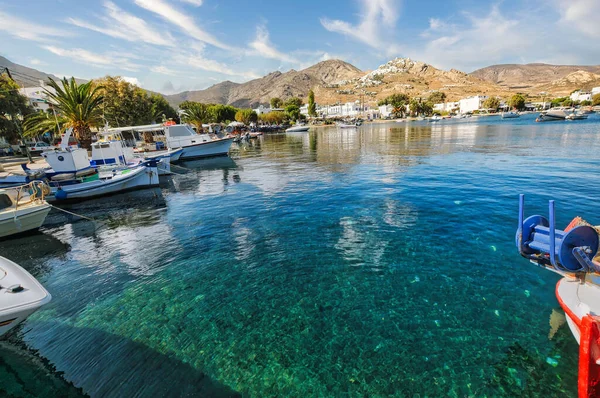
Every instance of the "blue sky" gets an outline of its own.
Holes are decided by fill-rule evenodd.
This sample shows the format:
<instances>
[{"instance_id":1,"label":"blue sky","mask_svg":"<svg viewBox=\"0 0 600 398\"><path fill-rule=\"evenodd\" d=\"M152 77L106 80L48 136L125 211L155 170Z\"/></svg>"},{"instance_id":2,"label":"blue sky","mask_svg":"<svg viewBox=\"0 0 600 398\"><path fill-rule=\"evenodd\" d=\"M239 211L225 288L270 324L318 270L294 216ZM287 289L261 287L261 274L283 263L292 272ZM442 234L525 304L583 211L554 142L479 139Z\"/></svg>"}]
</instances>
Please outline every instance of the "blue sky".
<instances>
[{"instance_id":1,"label":"blue sky","mask_svg":"<svg viewBox=\"0 0 600 398\"><path fill-rule=\"evenodd\" d=\"M364 70L372 69L395 57L409 57L445 69L454 68L468 72L490 64L541 62L561 64L600 64L600 0L519 0L491 2L468 0L304 0L300 1L168 0L32 0L25 2L0 0L0 54L17 63L61 76L75 76L88 79L109 74L123 76L145 88L169 94L185 90L201 89L224 80L244 82L276 70L301 69L323 60L335 58L342 59Z\"/></svg>"}]
</instances>

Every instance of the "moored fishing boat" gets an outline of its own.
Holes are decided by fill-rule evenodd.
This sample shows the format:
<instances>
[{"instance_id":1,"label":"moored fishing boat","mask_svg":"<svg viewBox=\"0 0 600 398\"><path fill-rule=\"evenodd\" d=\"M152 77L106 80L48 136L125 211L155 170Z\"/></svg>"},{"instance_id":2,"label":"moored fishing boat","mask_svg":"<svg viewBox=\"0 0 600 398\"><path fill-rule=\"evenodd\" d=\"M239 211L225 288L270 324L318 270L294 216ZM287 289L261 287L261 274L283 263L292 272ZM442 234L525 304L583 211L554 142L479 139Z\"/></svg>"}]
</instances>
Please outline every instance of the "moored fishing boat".
<instances>
[{"instance_id":1,"label":"moored fishing boat","mask_svg":"<svg viewBox=\"0 0 600 398\"><path fill-rule=\"evenodd\" d=\"M555 121L561 121L565 120L568 115L572 113L571 108L565 107L559 107L555 108L552 108L546 111L540 113L540 115L536 118L536 122Z\"/></svg>"},{"instance_id":2,"label":"moored fishing boat","mask_svg":"<svg viewBox=\"0 0 600 398\"><path fill-rule=\"evenodd\" d=\"M521 255L536 264L562 276L557 284L555 293L561 308L564 310L569 328L580 346L579 355L579 363L578 390L580 398L600 397L600 262L596 261L600 242L597 229L578 217L573 220L564 231L555 229L554 201L550 201L548 219L537 214L524 219L524 196L520 195L519 222L516 237L516 243Z\"/></svg>"},{"instance_id":3,"label":"moored fishing boat","mask_svg":"<svg viewBox=\"0 0 600 398\"><path fill-rule=\"evenodd\" d=\"M24 269L15 263L3 257L0 257L0 337L4 336L7 332L16 326L42 306L50 302L51 296L41 284L31 275Z\"/></svg>"},{"instance_id":4,"label":"moored fishing boat","mask_svg":"<svg viewBox=\"0 0 600 398\"><path fill-rule=\"evenodd\" d=\"M298 132L306 132L308 131L310 127L305 125L298 124L298 125L293 126L285 130L287 133Z\"/></svg>"},{"instance_id":5,"label":"moored fishing boat","mask_svg":"<svg viewBox=\"0 0 600 398\"><path fill-rule=\"evenodd\" d=\"M507 112L502 112L501 117L503 119L519 118L520 116L521 115L517 112L511 111Z\"/></svg>"},{"instance_id":6,"label":"moored fishing boat","mask_svg":"<svg viewBox=\"0 0 600 398\"><path fill-rule=\"evenodd\" d=\"M578 112L574 112L568 115L567 115L565 119L570 121L579 120L584 120L588 118L588 114Z\"/></svg>"},{"instance_id":7,"label":"moored fishing boat","mask_svg":"<svg viewBox=\"0 0 600 398\"><path fill-rule=\"evenodd\" d=\"M51 182L51 193L47 197L47 202L52 202L70 200L82 200L131 190L157 186L159 185L157 162L156 160L148 160L130 168L110 168L100 169L93 175L79 179L62 181L57 181Z\"/></svg>"},{"instance_id":8,"label":"moored fishing boat","mask_svg":"<svg viewBox=\"0 0 600 398\"><path fill-rule=\"evenodd\" d=\"M0 189L0 238L35 230L41 227L47 215L51 211L51 206L45 201L45 195L49 193L49 187L41 181L34 181L26 185L10 188Z\"/></svg>"}]
</instances>

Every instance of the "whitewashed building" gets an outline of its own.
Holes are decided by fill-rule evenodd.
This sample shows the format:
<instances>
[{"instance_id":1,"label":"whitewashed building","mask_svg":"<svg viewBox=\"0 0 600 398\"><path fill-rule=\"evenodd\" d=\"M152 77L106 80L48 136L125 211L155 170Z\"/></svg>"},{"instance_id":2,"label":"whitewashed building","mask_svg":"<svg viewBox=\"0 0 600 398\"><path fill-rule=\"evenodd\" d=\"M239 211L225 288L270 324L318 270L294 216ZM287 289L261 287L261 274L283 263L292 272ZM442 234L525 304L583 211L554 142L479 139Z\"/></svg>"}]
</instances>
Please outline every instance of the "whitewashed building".
<instances>
[{"instance_id":1,"label":"whitewashed building","mask_svg":"<svg viewBox=\"0 0 600 398\"><path fill-rule=\"evenodd\" d=\"M483 102L489 97L487 96L478 95L476 96L468 97L460 100L459 105L460 113L463 114L481 109Z\"/></svg>"},{"instance_id":2,"label":"whitewashed building","mask_svg":"<svg viewBox=\"0 0 600 398\"><path fill-rule=\"evenodd\" d=\"M591 101L593 96L592 92L586 92L579 90L574 92L570 95L570 99L573 101Z\"/></svg>"},{"instance_id":3,"label":"whitewashed building","mask_svg":"<svg viewBox=\"0 0 600 398\"><path fill-rule=\"evenodd\" d=\"M600 94L600 87L595 87L591 89L592 98L595 95Z\"/></svg>"},{"instance_id":4,"label":"whitewashed building","mask_svg":"<svg viewBox=\"0 0 600 398\"><path fill-rule=\"evenodd\" d=\"M30 105L36 110L43 111L47 111L50 107L47 94L46 89L52 93L55 93L55 90L51 87L43 85L43 81L40 80L41 86L33 87L27 87L19 89L19 93L26 97L29 101Z\"/></svg>"},{"instance_id":5,"label":"whitewashed building","mask_svg":"<svg viewBox=\"0 0 600 398\"><path fill-rule=\"evenodd\" d=\"M259 107L255 109L253 109L256 113L257 115L264 114L271 112L271 108L263 105L259 105Z\"/></svg>"},{"instance_id":6,"label":"whitewashed building","mask_svg":"<svg viewBox=\"0 0 600 398\"><path fill-rule=\"evenodd\" d=\"M383 118L391 117L393 113L393 109L394 109L392 105L383 105L378 107L380 117Z\"/></svg>"},{"instance_id":7,"label":"whitewashed building","mask_svg":"<svg viewBox=\"0 0 600 398\"><path fill-rule=\"evenodd\" d=\"M434 104L433 110L437 112L452 112L452 111L460 108L460 106L459 102L444 102L446 103L442 103Z\"/></svg>"}]
</instances>

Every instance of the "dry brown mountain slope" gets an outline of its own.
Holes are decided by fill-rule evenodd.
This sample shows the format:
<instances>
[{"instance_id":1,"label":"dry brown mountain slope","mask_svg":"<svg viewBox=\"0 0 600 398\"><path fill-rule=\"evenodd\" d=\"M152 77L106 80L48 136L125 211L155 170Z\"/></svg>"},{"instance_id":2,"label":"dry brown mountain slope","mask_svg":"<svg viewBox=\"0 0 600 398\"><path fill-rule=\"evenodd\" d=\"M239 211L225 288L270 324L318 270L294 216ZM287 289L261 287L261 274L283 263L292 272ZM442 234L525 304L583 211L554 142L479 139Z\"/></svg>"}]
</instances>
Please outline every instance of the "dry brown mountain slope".
<instances>
[{"instance_id":1,"label":"dry brown mountain slope","mask_svg":"<svg viewBox=\"0 0 600 398\"><path fill-rule=\"evenodd\" d=\"M239 107L254 107L260 104L268 104L271 98L276 97L285 99L292 97L300 97L305 99L310 89L340 80L353 78L362 74L359 69L348 63L338 60L327 60L300 71L291 70L284 73L277 71L260 78L241 84L227 82L216 85L204 90L192 91L166 96L167 100L173 105L177 105L185 100L190 100L207 103L216 103L229 104Z\"/></svg>"},{"instance_id":2,"label":"dry brown mountain slope","mask_svg":"<svg viewBox=\"0 0 600 398\"><path fill-rule=\"evenodd\" d=\"M357 100L362 96L365 102L374 102L395 93L405 93L412 97L428 97L433 91L441 91L445 93L449 101L454 101L468 96L480 94L487 95L495 95L504 97L510 95L509 91L493 83L484 81L460 71L453 69L449 71L440 70L428 64L406 58L397 58L358 78L342 81L336 84L320 87L314 91L318 102L327 103L351 101Z\"/></svg>"},{"instance_id":3,"label":"dry brown mountain slope","mask_svg":"<svg viewBox=\"0 0 600 398\"><path fill-rule=\"evenodd\" d=\"M537 63L533 64L514 64L494 65L477 70L471 73L471 75L496 84L514 91L521 91L535 94L539 93L540 89L549 85L554 81L559 80L574 72L581 71L600 74L600 65L592 66L562 65L553 65ZM572 89L577 89L577 86ZM557 94L551 91L553 94Z\"/></svg>"},{"instance_id":4,"label":"dry brown mountain slope","mask_svg":"<svg viewBox=\"0 0 600 398\"><path fill-rule=\"evenodd\" d=\"M575 90L581 89L584 90L590 90L594 87L600 87L600 74L580 70L567 75L560 79L555 80L547 84L536 86L537 90L548 92L558 96L567 96Z\"/></svg>"}]
</instances>

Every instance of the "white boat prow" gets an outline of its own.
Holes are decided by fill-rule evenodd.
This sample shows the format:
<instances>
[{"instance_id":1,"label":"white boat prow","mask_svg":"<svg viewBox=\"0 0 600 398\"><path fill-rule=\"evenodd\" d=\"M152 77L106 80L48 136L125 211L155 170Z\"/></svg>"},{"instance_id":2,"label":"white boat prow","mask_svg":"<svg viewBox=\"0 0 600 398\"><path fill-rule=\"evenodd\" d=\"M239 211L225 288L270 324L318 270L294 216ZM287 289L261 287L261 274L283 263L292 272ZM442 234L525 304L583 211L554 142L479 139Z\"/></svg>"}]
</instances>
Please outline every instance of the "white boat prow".
<instances>
[{"instance_id":1,"label":"white boat prow","mask_svg":"<svg viewBox=\"0 0 600 398\"><path fill-rule=\"evenodd\" d=\"M567 322L574 336L579 344L581 333L578 325L586 314L590 314L596 316L600 316L600 286L596 284L569 277L565 277L558 282L556 290L556 294L560 304L567 316Z\"/></svg>"},{"instance_id":2,"label":"white boat prow","mask_svg":"<svg viewBox=\"0 0 600 398\"><path fill-rule=\"evenodd\" d=\"M50 302L51 296L41 284L36 279L20 266L4 257L0 257L0 337L16 326L34 312L42 306Z\"/></svg>"}]
</instances>

